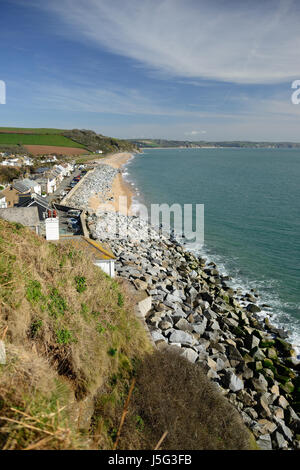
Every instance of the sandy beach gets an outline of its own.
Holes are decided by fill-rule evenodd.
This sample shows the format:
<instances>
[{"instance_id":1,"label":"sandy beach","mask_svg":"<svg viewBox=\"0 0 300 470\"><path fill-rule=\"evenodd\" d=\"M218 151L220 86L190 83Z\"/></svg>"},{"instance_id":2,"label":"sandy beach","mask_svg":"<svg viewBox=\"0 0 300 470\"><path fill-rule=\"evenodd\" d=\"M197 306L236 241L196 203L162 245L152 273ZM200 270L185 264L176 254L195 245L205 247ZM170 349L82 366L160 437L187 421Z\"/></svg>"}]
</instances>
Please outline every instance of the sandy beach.
<instances>
[{"instance_id":1,"label":"sandy beach","mask_svg":"<svg viewBox=\"0 0 300 470\"><path fill-rule=\"evenodd\" d=\"M112 198L112 200L101 202L100 198L96 195L92 196L89 201L89 207L95 211L100 210L111 210L119 212L125 215L132 215L131 207L133 194L131 187L125 182L123 178L121 173L118 173L114 180L112 185L112 189L108 199ZM98 163L109 165L115 169L119 169L132 157L131 153L123 152L125 153L118 153L104 158ZM123 207L119 203L119 197L127 197L127 207Z\"/></svg>"},{"instance_id":2,"label":"sandy beach","mask_svg":"<svg viewBox=\"0 0 300 470\"><path fill-rule=\"evenodd\" d=\"M132 153L126 152L122 152L124 153L119 153L113 154L102 159L101 159L100 163L103 164L107 164L113 167L114 168L119 169L132 157Z\"/></svg>"}]
</instances>

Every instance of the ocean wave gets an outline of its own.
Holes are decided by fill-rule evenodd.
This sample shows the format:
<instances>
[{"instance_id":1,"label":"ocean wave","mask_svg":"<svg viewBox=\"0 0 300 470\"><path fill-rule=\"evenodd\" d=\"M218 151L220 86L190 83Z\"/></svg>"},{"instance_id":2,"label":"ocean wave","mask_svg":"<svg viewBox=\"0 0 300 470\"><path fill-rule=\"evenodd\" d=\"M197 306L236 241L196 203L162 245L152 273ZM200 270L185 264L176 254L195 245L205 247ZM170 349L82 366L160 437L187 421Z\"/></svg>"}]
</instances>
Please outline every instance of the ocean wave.
<instances>
[{"instance_id":1,"label":"ocean wave","mask_svg":"<svg viewBox=\"0 0 300 470\"><path fill-rule=\"evenodd\" d=\"M237 297L242 298L247 292L255 292L258 296L258 300L261 310L259 315L262 319L266 317L270 318L271 323L277 328L281 328L288 332L290 341L295 349L296 353L300 355L300 304L285 302L280 298L278 293L280 288L279 283L273 279L251 279L242 274L242 266L240 266L238 257L233 257L229 260L214 252L213 249L204 244L196 243L188 244L188 233L186 238L182 238L180 233L176 232L174 237L188 250L196 255L206 259L208 263L212 262L216 264L218 269L221 274L230 278L226 283L236 291L241 293ZM142 205L144 205L143 195L136 191L132 201L132 211L134 215L139 215L139 211ZM131 174L130 169L126 169L126 174L124 179L133 186L135 184ZM299 312L298 319L288 313L292 311ZM132 162L132 158L127 162L126 166ZM261 307L268 304L269 308Z\"/></svg>"},{"instance_id":2,"label":"ocean wave","mask_svg":"<svg viewBox=\"0 0 300 470\"><path fill-rule=\"evenodd\" d=\"M297 354L300 354L300 320L294 316L291 318L289 311L299 312L300 319L300 304L290 302L286 302L280 299L278 292L280 288L278 281L271 279L250 279L240 274L241 270L238 257L226 260L220 255L213 253L211 248L204 246L196 246L185 244L185 248L193 253L206 259L208 263L212 262L216 264L218 269L221 274L230 278L227 283L231 288L240 293L239 298L243 297L247 293L255 292L258 296L258 303L261 309L258 315L261 319L268 318L275 327L284 329L289 334L289 340L292 344ZM239 303L246 305L247 302L242 301ZM268 304L268 308L262 307Z\"/></svg>"}]
</instances>

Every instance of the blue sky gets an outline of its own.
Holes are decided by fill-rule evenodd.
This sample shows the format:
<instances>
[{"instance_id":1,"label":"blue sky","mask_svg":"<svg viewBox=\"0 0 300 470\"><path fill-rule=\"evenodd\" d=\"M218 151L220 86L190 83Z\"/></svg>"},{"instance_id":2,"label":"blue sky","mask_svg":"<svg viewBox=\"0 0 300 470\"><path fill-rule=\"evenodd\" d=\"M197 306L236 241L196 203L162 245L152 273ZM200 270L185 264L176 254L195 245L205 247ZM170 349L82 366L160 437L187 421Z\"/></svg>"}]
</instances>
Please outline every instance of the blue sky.
<instances>
[{"instance_id":1,"label":"blue sky","mask_svg":"<svg viewBox=\"0 0 300 470\"><path fill-rule=\"evenodd\" d=\"M124 138L146 137L194 140L285 140L300 141L300 106L291 103L292 81L300 78L300 28L300 3L294 0L239 1L235 0L53 0L46 2L39 0L0 0L1 67L0 79L6 83L7 100L5 105L0 105L0 126L79 128L92 129L103 134Z\"/></svg>"}]
</instances>

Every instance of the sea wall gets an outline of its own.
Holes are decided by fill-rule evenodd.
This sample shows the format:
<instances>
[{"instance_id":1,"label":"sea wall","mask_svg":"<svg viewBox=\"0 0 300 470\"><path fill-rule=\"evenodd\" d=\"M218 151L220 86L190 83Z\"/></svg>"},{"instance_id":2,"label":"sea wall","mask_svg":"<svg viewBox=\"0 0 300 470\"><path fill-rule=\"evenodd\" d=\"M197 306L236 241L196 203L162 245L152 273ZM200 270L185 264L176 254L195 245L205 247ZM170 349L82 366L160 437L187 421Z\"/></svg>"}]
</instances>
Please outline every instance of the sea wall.
<instances>
[{"instance_id":1,"label":"sea wall","mask_svg":"<svg viewBox=\"0 0 300 470\"><path fill-rule=\"evenodd\" d=\"M152 299L152 309L147 314L145 320L156 346L161 349L171 347L188 360L204 368L208 376L239 411L245 423L253 433L261 449L299 449L300 420L299 415L299 362L285 332L275 327L267 320L263 321L258 315L260 310L258 296L254 293L248 293L241 296L227 285L227 278L220 274L215 264L206 264L206 260L187 251L177 242L159 234L144 221L136 217L104 212L99 215L91 214L86 218L92 238L108 241L117 258L116 271L118 275L129 280L137 290L145 291ZM118 226L118 237L111 229Z\"/></svg>"},{"instance_id":2,"label":"sea wall","mask_svg":"<svg viewBox=\"0 0 300 470\"><path fill-rule=\"evenodd\" d=\"M98 211L96 213L88 212L86 219L91 238L108 242L116 257L116 274L128 280L135 288L151 298L152 310L146 309L145 321L155 344L159 349L170 348L175 349L189 361L203 367L209 377L240 413L245 423L255 436L258 446L263 449L300 449L300 400L299 361L292 346L288 341L286 332L273 326L268 319L262 320L259 315L260 309L258 295L252 292L241 295L228 285L228 278L220 274L216 265L192 254L173 239L157 232L146 221L134 216L127 216L112 212ZM103 198L108 193L115 174L109 170L99 169L94 181L90 181L88 187L81 186L81 191L72 202L75 207L87 209L88 196L93 192L98 193L103 187Z\"/></svg>"},{"instance_id":3,"label":"sea wall","mask_svg":"<svg viewBox=\"0 0 300 470\"><path fill-rule=\"evenodd\" d=\"M113 181L119 170L115 169L108 165L102 164L98 164L93 171L88 172L70 192L63 201L69 205L81 209L87 209L88 207L89 200L92 196L97 195L101 198L101 202L106 202L111 190Z\"/></svg>"}]
</instances>

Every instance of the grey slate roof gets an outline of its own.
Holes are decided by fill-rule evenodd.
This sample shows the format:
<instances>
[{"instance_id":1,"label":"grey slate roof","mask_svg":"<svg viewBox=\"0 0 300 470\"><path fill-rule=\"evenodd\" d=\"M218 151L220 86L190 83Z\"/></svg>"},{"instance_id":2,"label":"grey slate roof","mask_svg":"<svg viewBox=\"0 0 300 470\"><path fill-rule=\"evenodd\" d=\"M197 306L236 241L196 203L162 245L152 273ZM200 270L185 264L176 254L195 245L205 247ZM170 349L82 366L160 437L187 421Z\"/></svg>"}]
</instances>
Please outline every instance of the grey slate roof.
<instances>
[{"instance_id":1,"label":"grey slate roof","mask_svg":"<svg viewBox=\"0 0 300 470\"><path fill-rule=\"evenodd\" d=\"M42 174L50 170L50 168L48 167L41 167L35 170L36 175L37 174Z\"/></svg>"},{"instance_id":2,"label":"grey slate roof","mask_svg":"<svg viewBox=\"0 0 300 470\"><path fill-rule=\"evenodd\" d=\"M0 218L12 222L16 222L21 224L25 226L35 227L39 225L39 218L38 211L37 207L12 207L14 208L0 209Z\"/></svg>"},{"instance_id":3,"label":"grey slate roof","mask_svg":"<svg viewBox=\"0 0 300 470\"><path fill-rule=\"evenodd\" d=\"M28 178L26 178L21 182L27 186L29 187L27 188L35 188L33 187L37 186L38 183L37 182L32 180Z\"/></svg>"},{"instance_id":4,"label":"grey slate roof","mask_svg":"<svg viewBox=\"0 0 300 470\"><path fill-rule=\"evenodd\" d=\"M30 178L26 178L22 180L18 180L14 181L12 185L14 189L15 189L22 193L27 192L28 192L35 187L38 183L34 181L29 179Z\"/></svg>"},{"instance_id":5,"label":"grey slate roof","mask_svg":"<svg viewBox=\"0 0 300 470\"><path fill-rule=\"evenodd\" d=\"M21 181L15 181L12 183L12 187L18 191L22 193L28 192L30 189L28 186Z\"/></svg>"},{"instance_id":6,"label":"grey slate roof","mask_svg":"<svg viewBox=\"0 0 300 470\"><path fill-rule=\"evenodd\" d=\"M45 217L44 218L44 214L50 207L48 201L44 198L36 194L33 194L29 195L23 195L19 196L19 200L18 207L37 207L39 215L40 220L43 221Z\"/></svg>"}]
</instances>

